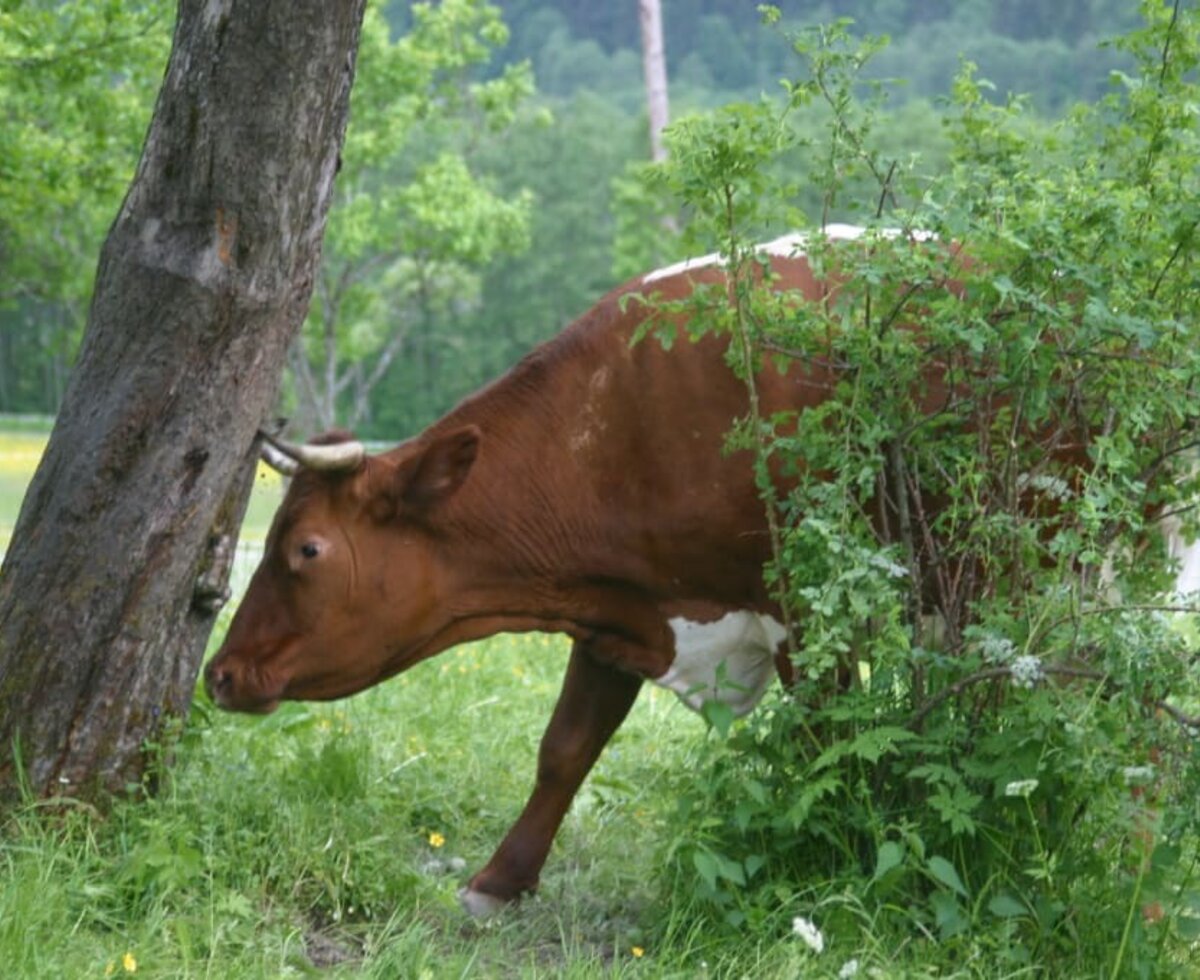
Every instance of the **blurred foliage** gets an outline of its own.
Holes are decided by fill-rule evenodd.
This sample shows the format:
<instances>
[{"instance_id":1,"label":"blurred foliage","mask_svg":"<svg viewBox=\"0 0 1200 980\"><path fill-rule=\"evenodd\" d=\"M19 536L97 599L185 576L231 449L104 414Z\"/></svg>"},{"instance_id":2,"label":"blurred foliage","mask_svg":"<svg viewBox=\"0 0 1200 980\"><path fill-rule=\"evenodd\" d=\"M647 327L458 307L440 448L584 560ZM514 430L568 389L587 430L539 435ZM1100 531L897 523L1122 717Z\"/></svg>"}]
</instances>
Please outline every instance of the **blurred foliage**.
<instances>
[{"instance_id":1,"label":"blurred foliage","mask_svg":"<svg viewBox=\"0 0 1200 980\"><path fill-rule=\"evenodd\" d=\"M370 5L365 26L344 163L304 342L293 354L286 407L300 430L351 424L374 438L398 439L422 427L580 313L621 277L681 257L670 203L647 199L636 170L648 154L635 9L571 0L510 0L500 11L478 0L440 3ZM98 247L133 170L169 45L172 7L158 2L7 0L0 10L0 411L54 412L82 329ZM1131 24L1133 6L1113 0L1076 0L1062 4L840 0L783 9L783 27L853 16L861 29L894 37L865 67L862 78L907 77L908 85L888 86L870 137L879 148L931 175L947 164L948 140L935 105L948 94L962 51L978 65L981 90L999 104L1010 89L1030 90L1032 106L1054 112L1103 90L1110 67L1129 72L1134 60L1118 47L1097 48L1097 41ZM673 112L677 118L763 93L777 105L792 53L782 32L760 29L756 5L735 0L665 0L664 12ZM779 175L804 173L811 136L827 124L828 107L816 103L789 109L792 147L769 162ZM860 198L849 187L830 213L853 218ZM821 191L797 185L795 202L812 214ZM1020 125L1037 128L1036 117L1027 113Z\"/></svg>"},{"instance_id":2,"label":"blurred foliage","mask_svg":"<svg viewBox=\"0 0 1200 980\"><path fill-rule=\"evenodd\" d=\"M726 255L731 283L673 305L691 332L728 334L733 367L746 381L750 407L730 443L754 452L775 548L767 579L796 627L790 653L798 685L738 726L720 710L706 713L715 733L702 778L688 772L670 854L680 881L707 901L712 925L732 933L780 927L793 897L826 880L860 904L830 902L817 918L835 936L856 937L864 913L873 928L919 929L949 949L993 948L1006 968L1058 975L1177 976L1197 934L1200 825L1193 606L1175 596L1158 518L1169 513L1194 536L1200 351L1196 248L1200 217L1200 134L1195 126L1200 29L1194 10L1147 1L1144 25L1116 43L1135 65L1107 97L1053 126L1028 124L1026 100L993 103L971 64L962 66L944 116L949 162L933 175L875 140L884 92L860 80L879 43L850 36L846 23L786 34L799 60L783 109L759 101L684 120L669 130L670 161L643 172L650 196L673 196L686 219L685 250ZM755 245L780 217L811 230L804 249L815 272L838 283L820 303L772 290ZM774 369L803 374L827 393L818 406L768 417L756 410L755 373ZM860 238L823 237L821 228L848 208L867 226ZM793 129L789 112L824 105L824 137ZM801 145L802 169L777 167Z\"/></svg>"},{"instance_id":3,"label":"blurred foliage","mask_svg":"<svg viewBox=\"0 0 1200 980\"><path fill-rule=\"evenodd\" d=\"M781 4L781 18L790 30L850 17L862 32L893 37L893 45L868 71L876 77L896 75L908 79L907 93L929 99L946 93L962 52L1003 92L1033 91L1041 109L1058 109L1076 100L1100 95L1115 57L1096 54L1097 41L1126 31L1137 22L1136 5L1119 0L1071 0L1050 4L1030 0L1002 4L991 0L826 0L817 3ZM617 88L631 107L639 106L638 22L628 8L579 0L507 0L504 15L514 27L513 57L530 59L545 93L564 96L584 87L611 93ZM781 35L755 30L758 5L740 0L662 0L669 76L686 92L745 96L771 88L789 71L789 46Z\"/></svg>"},{"instance_id":4,"label":"blurred foliage","mask_svg":"<svg viewBox=\"0 0 1200 980\"><path fill-rule=\"evenodd\" d=\"M472 162L488 145L502 139L533 87L528 64L511 64L495 77L480 80L474 73L508 37L497 8L479 0L446 0L438 4L413 4L411 30L393 41L379 7L367 8L342 168L336 185L313 304L291 362L300 427L308 431L370 422L372 393L394 360L416 359L425 369L415 397L427 399L437 381L439 360L434 326L479 306L478 270L500 256L527 249L531 196L523 187L501 196Z\"/></svg>"},{"instance_id":5,"label":"blurred foliage","mask_svg":"<svg viewBox=\"0 0 1200 980\"><path fill-rule=\"evenodd\" d=\"M174 5L163 1L66 3L32 0L0 3L0 411L54 412L65 387L66 373L85 320L99 246L130 179L149 120L148 109L165 66Z\"/></svg>"}]
</instances>

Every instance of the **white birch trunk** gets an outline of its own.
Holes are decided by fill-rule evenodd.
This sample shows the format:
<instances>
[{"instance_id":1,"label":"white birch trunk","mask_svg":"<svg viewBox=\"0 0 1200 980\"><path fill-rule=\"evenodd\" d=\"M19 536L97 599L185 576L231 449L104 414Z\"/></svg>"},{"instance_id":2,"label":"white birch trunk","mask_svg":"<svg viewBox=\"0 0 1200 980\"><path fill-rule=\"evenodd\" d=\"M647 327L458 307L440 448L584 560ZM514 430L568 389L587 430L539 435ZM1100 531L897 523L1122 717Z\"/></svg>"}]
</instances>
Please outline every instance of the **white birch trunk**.
<instances>
[{"instance_id":1,"label":"white birch trunk","mask_svg":"<svg viewBox=\"0 0 1200 980\"><path fill-rule=\"evenodd\" d=\"M642 42L644 78L647 96L651 151L651 158L655 163L665 159L666 154L661 135L669 120L669 105L663 32L660 0L639 0L639 14Z\"/></svg>"}]
</instances>

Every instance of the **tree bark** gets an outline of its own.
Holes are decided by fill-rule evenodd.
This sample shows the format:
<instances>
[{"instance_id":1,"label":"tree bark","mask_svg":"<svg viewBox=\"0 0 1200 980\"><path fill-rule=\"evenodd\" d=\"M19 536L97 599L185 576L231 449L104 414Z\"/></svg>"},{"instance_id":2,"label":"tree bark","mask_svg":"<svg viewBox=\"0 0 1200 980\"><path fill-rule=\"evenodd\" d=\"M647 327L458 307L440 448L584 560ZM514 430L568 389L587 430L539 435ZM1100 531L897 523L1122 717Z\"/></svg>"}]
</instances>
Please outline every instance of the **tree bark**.
<instances>
[{"instance_id":1,"label":"tree bark","mask_svg":"<svg viewBox=\"0 0 1200 980\"><path fill-rule=\"evenodd\" d=\"M170 60L135 178L102 250L85 338L49 446L28 491L0 579L0 802L11 803L22 791L97 800L153 777L151 762L186 717L208 634L227 587L229 564L254 470L256 430L274 406L286 352L307 310L345 127L364 0L181 0Z\"/></svg>"},{"instance_id":2,"label":"tree bark","mask_svg":"<svg viewBox=\"0 0 1200 980\"><path fill-rule=\"evenodd\" d=\"M638 0L642 44L644 76L647 98L652 162L659 162L667 157L661 134L669 121L669 109L664 40L662 22L660 0Z\"/></svg>"}]
</instances>

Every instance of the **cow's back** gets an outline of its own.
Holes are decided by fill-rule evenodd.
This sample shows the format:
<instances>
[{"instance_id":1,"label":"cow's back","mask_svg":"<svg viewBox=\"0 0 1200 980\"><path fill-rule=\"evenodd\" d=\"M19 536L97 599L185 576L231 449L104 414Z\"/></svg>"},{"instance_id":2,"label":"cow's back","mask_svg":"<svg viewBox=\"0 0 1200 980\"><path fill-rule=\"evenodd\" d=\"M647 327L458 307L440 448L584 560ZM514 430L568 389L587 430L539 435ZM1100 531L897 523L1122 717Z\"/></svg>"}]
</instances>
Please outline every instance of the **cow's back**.
<instances>
[{"instance_id":1,"label":"cow's back","mask_svg":"<svg viewBox=\"0 0 1200 980\"><path fill-rule=\"evenodd\" d=\"M725 361L729 338L711 333L690 342L681 316L673 315L675 340L665 347L654 328L634 343L661 302L682 298L696 282L720 282L720 270L706 268L628 283L611 293L560 335L536 350L500 381L465 402L441 424L447 428L469 422L485 430L480 464L486 465L489 438L498 448L497 459L503 472L476 484L477 491L504 495L503 509L515 527L545 521L549 540L568 540L581 554L554 558L567 564L586 553L586 574L670 599L762 608L770 606L762 581L762 567L769 554L764 508L755 485L751 453L726 451L728 435L750 406L746 387ZM765 413L817 402L827 395L827 379L793 365L787 374L768 364L757 377ZM787 287L813 288L806 262L776 260Z\"/></svg>"}]
</instances>

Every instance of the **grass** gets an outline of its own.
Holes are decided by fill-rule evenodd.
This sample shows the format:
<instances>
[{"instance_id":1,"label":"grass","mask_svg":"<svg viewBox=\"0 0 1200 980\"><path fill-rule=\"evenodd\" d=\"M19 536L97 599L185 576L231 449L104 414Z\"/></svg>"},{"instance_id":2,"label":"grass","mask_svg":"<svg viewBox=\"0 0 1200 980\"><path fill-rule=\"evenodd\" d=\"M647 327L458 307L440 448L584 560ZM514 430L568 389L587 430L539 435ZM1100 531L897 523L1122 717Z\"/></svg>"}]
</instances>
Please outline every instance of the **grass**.
<instances>
[{"instance_id":1,"label":"grass","mask_svg":"<svg viewBox=\"0 0 1200 980\"><path fill-rule=\"evenodd\" d=\"M538 895L488 923L475 923L459 909L455 892L486 860L527 798L538 741L555 699L568 648L564 637L506 636L454 650L358 697L332 705L289 704L265 719L216 712L200 694L163 791L152 799L119 801L104 815L85 805L29 806L9 819L0 842L0 959L5 977L370 977L555 977L796 976L808 953L770 936L721 949L694 932L658 873L673 809L668 776L687 771L692 754L705 736L702 723L663 691L647 689L576 801L556 841ZM0 537L7 543L24 489L46 441L44 433L0 433ZM263 538L281 490L276 477L261 473L243 532L251 553Z\"/></svg>"},{"instance_id":2,"label":"grass","mask_svg":"<svg viewBox=\"0 0 1200 980\"><path fill-rule=\"evenodd\" d=\"M551 853L538 895L484 923L472 921L457 907L456 891L488 858L527 798L538 741L554 702L568 650L563 637L506 635L449 652L352 699L332 704L288 704L265 719L224 714L199 697L163 789L151 799L119 800L104 814L82 804L27 805L0 830L0 961L5 978L136 976L156 978L588 978L834 978L857 960L859 977L1026 977L1047 975L1006 956L994 933L941 945L902 910L869 905L848 882L812 881L799 893L780 883L777 915L735 936L714 933L697 897L697 878L671 858L674 846L697 831L692 819L717 827L732 816L717 812L682 819L676 805L679 788L704 775L704 724L667 693L648 687L574 803ZM0 435L0 522L10 524L43 436ZM261 541L280 490L276 480L263 476L252 504L246 538ZM810 916L826 927L826 950L815 955L789 928L793 915Z\"/></svg>"},{"instance_id":3,"label":"grass","mask_svg":"<svg viewBox=\"0 0 1200 980\"><path fill-rule=\"evenodd\" d=\"M0 548L7 548L25 490L44 449L47 437L44 433L9 430L0 432Z\"/></svg>"},{"instance_id":4,"label":"grass","mask_svg":"<svg viewBox=\"0 0 1200 980\"><path fill-rule=\"evenodd\" d=\"M48 434L39 424L31 423L26 427L17 426L13 417L0 418L0 496L0 549L6 548L17 520L23 496L46 445ZM242 538L259 543L264 539L273 513L281 497L281 478L266 466L260 466L249 504Z\"/></svg>"},{"instance_id":5,"label":"grass","mask_svg":"<svg viewBox=\"0 0 1200 980\"><path fill-rule=\"evenodd\" d=\"M120 802L107 817L82 806L48 815L35 806L16 816L0 849L0 954L6 977L81 977L123 973L122 957L133 956L139 977L276 977L312 975L320 966L328 977L452 977L795 976L807 955L793 943L749 939L737 949L712 947L689 930L658 874L673 801L663 793L665 773L686 771L691 750L704 736L700 723L668 694L649 690L609 749L563 825L537 896L487 924L470 921L458 908L455 894L468 872L482 865L525 800L541 726L550 713L567 648L561 637L504 637L456 650L343 704L286 706L265 720L220 714L200 702L165 791L152 800Z\"/></svg>"}]
</instances>

